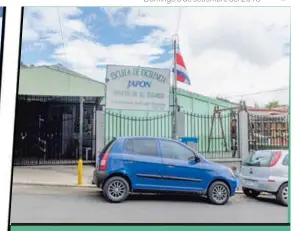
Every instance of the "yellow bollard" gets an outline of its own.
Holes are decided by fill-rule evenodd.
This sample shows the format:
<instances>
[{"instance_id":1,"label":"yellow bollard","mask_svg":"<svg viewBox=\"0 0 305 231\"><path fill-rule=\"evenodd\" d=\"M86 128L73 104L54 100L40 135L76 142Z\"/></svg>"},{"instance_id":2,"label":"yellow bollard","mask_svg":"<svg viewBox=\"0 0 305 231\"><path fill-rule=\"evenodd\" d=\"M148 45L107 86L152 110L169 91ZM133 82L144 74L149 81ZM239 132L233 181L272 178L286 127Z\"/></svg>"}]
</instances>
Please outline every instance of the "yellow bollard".
<instances>
[{"instance_id":1,"label":"yellow bollard","mask_svg":"<svg viewBox=\"0 0 305 231\"><path fill-rule=\"evenodd\" d=\"M81 158L80 158L78 162L78 185L82 185L83 181L83 162Z\"/></svg>"}]
</instances>

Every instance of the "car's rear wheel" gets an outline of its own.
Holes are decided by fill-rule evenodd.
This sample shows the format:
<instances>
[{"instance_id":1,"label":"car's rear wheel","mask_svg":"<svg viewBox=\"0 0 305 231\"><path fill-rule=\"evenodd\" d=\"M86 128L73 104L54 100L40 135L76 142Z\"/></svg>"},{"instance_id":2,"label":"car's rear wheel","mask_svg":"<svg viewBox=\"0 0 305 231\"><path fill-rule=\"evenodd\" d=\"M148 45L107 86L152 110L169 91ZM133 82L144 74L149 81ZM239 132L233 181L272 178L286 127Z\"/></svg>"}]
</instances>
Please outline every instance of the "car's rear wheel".
<instances>
[{"instance_id":1,"label":"car's rear wheel","mask_svg":"<svg viewBox=\"0 0 305 231\"><path fill-rule=\"evenodd\" d=\"M229 199L230 195L230 191L227 185L223 182L219 181L216 181L212 183L208 190L208 198L211 202L212 203L216 205L222 205L227 203Z\"/></svg>"},{"instance_id":2,"label":"car's rear wheel","mask_svg":"<svg viewBox=\"0 0 305 231\"><path fill-rule=\"evenodd\" d=\"M260 195L260 192L250 189L246 188L242 188L243 191L246 196L250 197L255 198Z\"/></svg>"},{"instance_id":3,"label":"car's rear wheel","mask_svg":"<svg viewBox=\"0 0 305 231\"><path fill-rule=\"evenodd\" d=\"M128 182L123 178L118 176L114 176L114 177L109 178L105 183L103 187L103 194L107 201L115 203L119 203L122 202L127 199L130 189Z\"/></svg>"},{"instance_id":4,"label":"car's rear wheel","mask_svg":"<svg viewBox=\"0 0 305 231\"><path fill-rule=\"evenodd\" d=\"M277 194L276 193L276 198L279 203L285 206L288 206L288 184L286 183L282 185L279 190Z\"/></svg>"}]
</instances>

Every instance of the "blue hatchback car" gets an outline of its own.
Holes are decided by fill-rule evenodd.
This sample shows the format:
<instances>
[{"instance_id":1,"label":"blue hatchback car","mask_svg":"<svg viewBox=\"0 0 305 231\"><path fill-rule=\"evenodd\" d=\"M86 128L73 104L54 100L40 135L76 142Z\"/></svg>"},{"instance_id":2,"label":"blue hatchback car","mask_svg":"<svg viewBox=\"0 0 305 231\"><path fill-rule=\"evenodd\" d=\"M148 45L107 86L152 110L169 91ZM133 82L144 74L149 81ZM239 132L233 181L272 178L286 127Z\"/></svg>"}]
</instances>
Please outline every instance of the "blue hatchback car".
<instances>
[{"instance_id":1,"label":"blue hatchback car","mask_svg":"<svg viewBox=\"0 0 305 231\"><path fill-rule=\"evenodd\" d=\"M235 195L236 187L236 180L234 175L230 169L224 166L207 160L186 145L177 141L165 138L151 137L117 137L108 143L100 153L97 167L94 171L93 178L93 184L102 189L104 197L110 202L121 202L127 199L129 194L135 192L180 193L206 195L213 204L220 205L227 203L230 197Z\"/></svg>"}]
</instances>

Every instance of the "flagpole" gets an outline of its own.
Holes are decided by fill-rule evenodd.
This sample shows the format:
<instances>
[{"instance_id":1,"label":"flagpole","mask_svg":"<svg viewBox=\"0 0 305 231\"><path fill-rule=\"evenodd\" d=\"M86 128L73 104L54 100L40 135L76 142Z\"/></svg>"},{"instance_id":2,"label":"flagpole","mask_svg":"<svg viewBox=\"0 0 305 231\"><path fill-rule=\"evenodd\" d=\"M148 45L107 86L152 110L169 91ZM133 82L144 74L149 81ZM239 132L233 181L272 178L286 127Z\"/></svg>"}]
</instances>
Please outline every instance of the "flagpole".
<instances>
[{"instance_id":1,"label":"flagpole","mask_svg":"<svg viewBox=\"0 0 305 231\"><path fill-rule=\"evenodd\" d=\"M176 140L177 138L177 113L178 109L177 98L177 66L176 59L177 49L177 45L178 35L176 34L174 35L173 36L173 40L174 58L174 62L173 73L174 71L173 78L173 112L174 112L173 116L172 133L172 138Z\"/></svg>"}]
</instances>

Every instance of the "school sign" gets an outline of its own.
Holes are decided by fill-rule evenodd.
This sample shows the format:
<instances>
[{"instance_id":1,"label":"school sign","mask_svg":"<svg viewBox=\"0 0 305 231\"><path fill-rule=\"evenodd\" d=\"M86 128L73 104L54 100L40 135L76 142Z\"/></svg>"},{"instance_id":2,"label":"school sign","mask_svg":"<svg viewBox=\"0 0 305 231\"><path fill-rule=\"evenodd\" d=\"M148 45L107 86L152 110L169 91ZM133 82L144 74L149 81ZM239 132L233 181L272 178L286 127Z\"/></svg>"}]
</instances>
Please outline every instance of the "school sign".
<instances>
[{"instance_id":1,"label":"school sign","mask_svg":"<svg viewBox=\"0 0 305 231\"><path fill-rule=\"evenodd\" d=\"M107 85L106 98L106 105L107 109L136 110L163 111L169 111L169 98L170 76L170 69L161 69L145 67L127 66L109 65L107 66L106 81Z\"/></svg>"}]
</instances>

